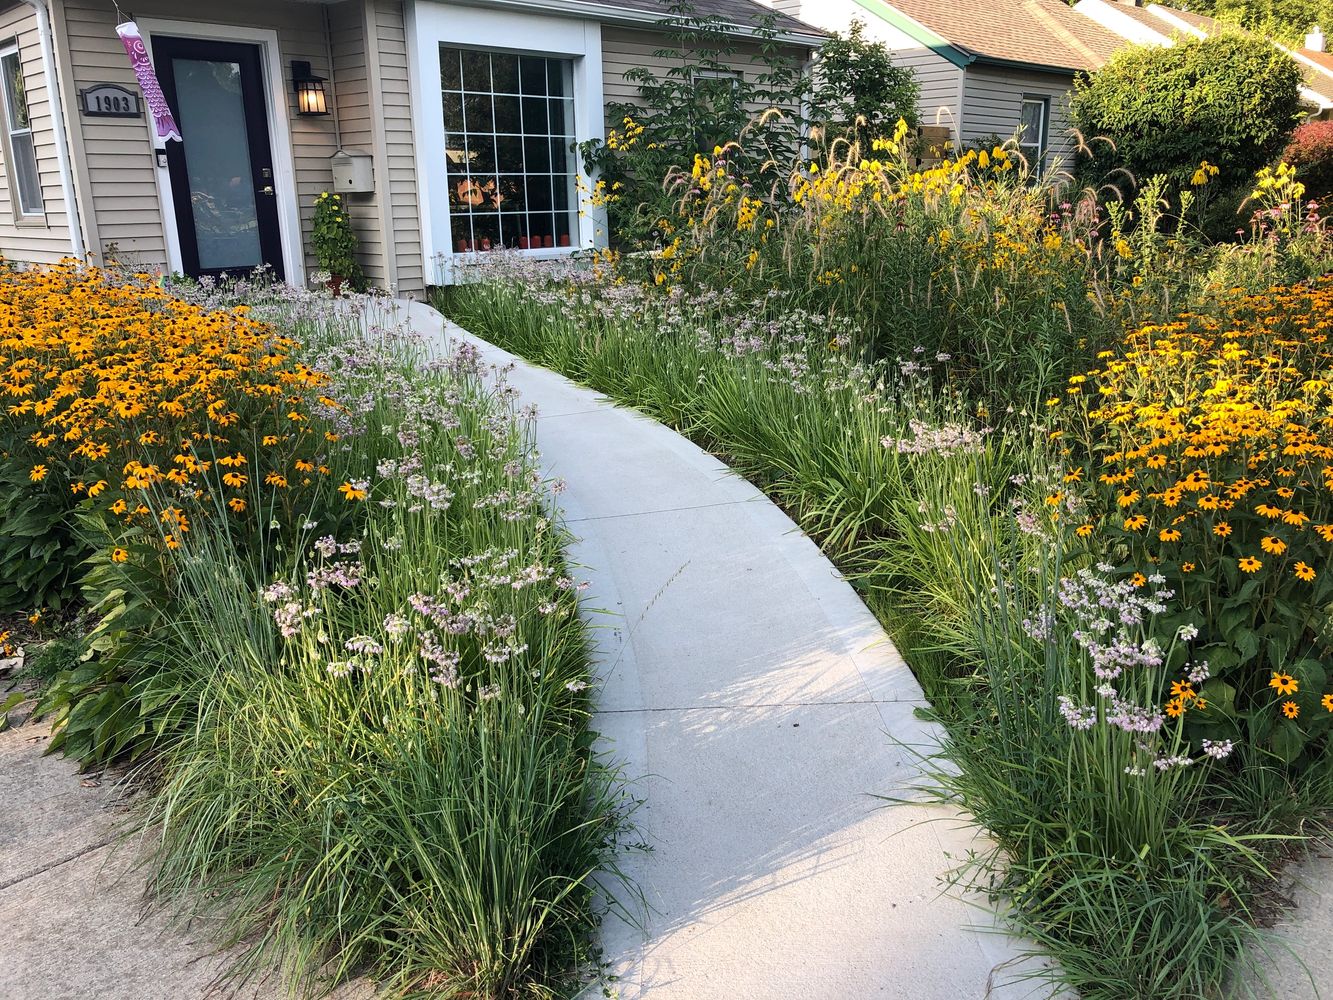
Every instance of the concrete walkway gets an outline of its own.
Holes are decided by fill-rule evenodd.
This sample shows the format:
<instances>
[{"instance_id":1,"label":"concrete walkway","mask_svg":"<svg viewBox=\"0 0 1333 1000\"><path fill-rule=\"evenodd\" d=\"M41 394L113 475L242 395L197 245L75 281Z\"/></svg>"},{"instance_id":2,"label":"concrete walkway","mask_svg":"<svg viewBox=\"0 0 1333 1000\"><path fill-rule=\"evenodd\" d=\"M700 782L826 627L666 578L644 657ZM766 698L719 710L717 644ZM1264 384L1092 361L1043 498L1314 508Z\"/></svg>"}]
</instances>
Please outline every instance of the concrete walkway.
<instances>
[{"instance_id":1,"label":"concrete walkway","mask_svg":"<svg viewBox=\"0 0 1333 1000\"><path fill-rule=\"evenodd\" d=\"M578 541L572 553L590 584L588 607L608 610L600 635L600 731L612 741L645 803L635 817L653 852L629 860L650 907L641 930L611 918L605 927L605 946L624 1000L861 1000L872 997L923 1000L1047 995L1030 983L994 990L1015 972L1016 944L993 931L994 916L983 904L946 895L940 879L976 845L974 831L945 809L887 804L873 796L906 796L921 779L909 746L929 751L939 734L913 714L924 702L922 690L872 615L812 542L759 491L673 431L467 334L420 303L402 312L435 345L454 339L475 344L491 364L515 367L508 380L539 412L535 433L549 472L568 483L559 501Z\"/></svg>"}]
</instances>

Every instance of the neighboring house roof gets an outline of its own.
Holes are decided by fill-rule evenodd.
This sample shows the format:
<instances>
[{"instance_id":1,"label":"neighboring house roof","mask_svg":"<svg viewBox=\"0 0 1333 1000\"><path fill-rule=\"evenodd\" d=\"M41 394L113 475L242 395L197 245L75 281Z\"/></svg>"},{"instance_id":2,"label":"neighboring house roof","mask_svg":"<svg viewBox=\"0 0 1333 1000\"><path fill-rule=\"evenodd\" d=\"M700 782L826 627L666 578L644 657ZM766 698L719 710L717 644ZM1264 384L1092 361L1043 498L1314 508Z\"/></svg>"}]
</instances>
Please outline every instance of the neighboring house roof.
<instances>
[{"instance_id":1,"label":"neighboring house roof","mask_svg":"<svg viewBox=\"0 0 1333 1000\"><path fill-rule=\"evenodd\" d=\"M1089 19L1079 16L1061 0L955 0L945 3L934 0L856 0L862 6L960 66L976 62L1067 72L1098 69L1123 43L1117 35Z\"/></svg>"},{"instance_id":2,"label":"neighboring house roof","mask_svg":"<svg viewBox=\"0 0 1333 1000\"><path fill-rule=\"evenodd\" d=\"M1298 56L1316 64L1320 67L1321 71L1333 79L1333 53L1303 48L1295 52Z\"/></svg>"},{"instance_id":3,"label":"neighboring house roof","mask_svg":"<svg viewBox=\"0 0 1333 1000\"><path fill-rule=\"evenodd\" d=\"M1233 27L1212 17L1159 4L1151 4L1151 12L1168 20L1177 20L1208 35L1213 35Z\"/></svg>"}]
</instances>

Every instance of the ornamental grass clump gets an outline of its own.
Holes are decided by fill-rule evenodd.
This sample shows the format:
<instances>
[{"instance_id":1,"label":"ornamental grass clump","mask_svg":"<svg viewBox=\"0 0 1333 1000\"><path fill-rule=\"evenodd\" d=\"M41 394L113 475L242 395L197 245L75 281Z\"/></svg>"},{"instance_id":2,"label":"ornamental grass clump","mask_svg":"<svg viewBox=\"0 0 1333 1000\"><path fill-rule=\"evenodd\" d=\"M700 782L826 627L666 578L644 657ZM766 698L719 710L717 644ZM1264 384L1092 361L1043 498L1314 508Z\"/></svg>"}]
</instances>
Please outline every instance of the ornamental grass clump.
<instances>
[{"instance_id":1,"label":"ornamental grass clump","mask_svg":"<svg viewBox=\"0 0 1333 1000\"><path fill-rule=\"evenodd\" d=\"M362 973L387 995L501 998L571 994L588 974L597 919L592 877L610 863L622 818L613 773L594 750L590 732L588 650L574 583L564 565L565 534L553 517L525 423L510 410L510 390L484 384L481 360L466 348L439 360L388 321L365 335L355 314L345 315L301 347L346 405L327 426L336 435L341 484L321 492L282 539L255 553L234 518L201 518L180 548L167 550L169 603L153 635L157 678L168 679L176 716L158 736L143 774L156 788L144 819L144 836L155 846L153 890L187 917L206 912L222 917L220 942L240 948L228 975L236 986L280 968L293 995L317 996Z\"/></svg>"},{"instance_id":2,"label":"ornamental grass clump","mask_svg":"<svg viewBox=\"0 0 1333 1000\"><path fill-rule=\"evenodd\" d=\"M1130 330L1097 369L1072 378L1060 407L1077 459L1067 470L1065 488L1091 497L1090 515L1076 532L1137 583L1156 574L1169 580L1198 629L1191 643L1193 659L1208 663L1211 676L1200 686L1184 677L1162 710L1187 720L1192 739L1238 739L1292 766L1320 760L1333 716L1333 692L1325 668L1333 652L1328 630L1333 584L1327 557L1333 549L1333 324L1333 278L1307 285L1273 289L1263 295L1231 297L1214 310L1183 313L1173 322Z\"/></svg>"}]
</instances>

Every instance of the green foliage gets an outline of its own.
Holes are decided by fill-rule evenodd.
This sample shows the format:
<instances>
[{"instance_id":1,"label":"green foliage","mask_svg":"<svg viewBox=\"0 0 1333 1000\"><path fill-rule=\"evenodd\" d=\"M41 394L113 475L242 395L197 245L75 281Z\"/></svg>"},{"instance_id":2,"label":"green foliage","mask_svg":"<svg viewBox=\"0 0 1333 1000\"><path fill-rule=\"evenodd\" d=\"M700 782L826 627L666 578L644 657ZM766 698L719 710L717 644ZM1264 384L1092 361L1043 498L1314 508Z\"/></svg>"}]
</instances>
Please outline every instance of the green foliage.
<instances>
[{"instance_id":1,"label":"green foliage","mask_svg":"<svg viewBox=\"0 0 1333 1000\"><path fill-rule=\"evenodd\" d=\"M1191 0L1187 9L1197 13L1216 17L1226 22L1239 25L1262 34L1269 35L1288 43L1299 46L1310 26L1318 24L1328 31L1333 22L1333 0Z\"/></svg>"},{"instance_id":2,"label":"green foliage","mask_svg":"<svg viewBox=\"0 0 1333 1000\"><path fill-rule=\"evenodd\" d=\"M29 650L21 671L21 677L25 680L32 681L43 687L64 672L75 668L84 649L81 639L67 635L58 635Z\"/></svg>"},{"instance_id":3,"label":"green foliage","mask_svg":"<svg viewBox=\"0 0 1333 1000\"><path fill-rule=\"evenodd\" d=\"M668 217L677 194L663 184L673 168L687 167L696 153L708 154L744 130L752 137L753 152L745 163L757 183L775 184L779 179L770 165L787 163L802 144L801 102L809 92L809 80L794 52L779 45L771 13L764 18L752 39L739 39L735 28L716 16L699 16L689 0L673 0L658 26L670 43L653 54L670 66L661 74L646 66L630 69L624 77L638 88L636 100L608 104L607 119L616 124L604 143L594 139L579 146L587 172L599 174L608 191L620 192L615 198L593 198L594 206L607 205L613 238L631 244L655 236L659 219ZM755 120L757 112L771 108L773 112Z\"/></svg>"},{"instance_id":4,"label":"green foliage","mask_svg":"<svg viewBox=\"0 0 1333 1000\"><path fill-rule=\"evenodd\" d=\"M895 67L884 44L867 40L858 21L847 36L835 34L820 50L818 72L806 74L799 53L779 42L773 15L764 16L752 37L739 38L734 27L714 16L698 16L689 0L672 2L659 26L671 43L654 54L670 66L661 73L639 66L624 75L638 90L636 100L609 104L607 114L614 125L605 142L594 140L580 146L586 170L601 177L599 188L589 194L592 207L607 207L614 242L631 246L652 242L665 235L660 221L671 218L682 191L675 175L689 170L696 155L713 157L723 146L747 185L772 197L784 196L787 166L803 154L812 126L818 126L824 148L839 139L869 142L870 137L891 130L899 117L915 122L919 89L911 70Z\"/></svg>"},{"instance_id":5,"label":"green foliage","mask_svg":"<svg viewBox=\"0 0 1333 1000\"><path fill-rule=\"evenodd\" d=\"M1292 59L1265 40L1236 33L1204 39L1188 39L1166 47L1127 47L1091 76L1078 78L1071 100L1071 123L1081 132L1092 154L1079 168L1092 183L1124 184L1121 168L1140 182L1156 174L1166 175L1175 191L1185 189L1203 160L1220 167L1220 184L1238 194L1255 171L1278 155L1302 115L1299 98L1300 70Z\"/></svg>"},{"instance_id":6,"label":"green foliage","mask_svg":"<svg viewBox=\"0 0 1333 1000\"><path fill-rule=\"evenodd\" d=\"M0 614L38 607L60 608L71 596L75 590L78 564L87 554L87 549L70 529L73 506L70 497L57 494L49 482L31 482L31 464L11 458L0 457L0 486L8 500L0 530Z\"/></svg>"},{"instance_id":7,"label":"green foliage","mask_svg":"<svg viewBox=\"0 0 1333 1000\"><path fill-rule=\"evenodd\" d=\"M894 66L890 54L884 44L866 39L862 20L854 20L847 34L836 32L819 49L810 106L811 125L819 127L824 145L841 138L868 150L873 139L891 134L900 117L912 126L918 124L920 86L912 69Z\"/></svg>"},{"instance_id":8,"label":"green foliage","mask_svg":"<svg viewBox=\"0 0 1333 1000\"><path fill-rule=\"evenodd\" d=\"M344 279L357 291L364 287L364 277L356 255L359 242L340 194L324 191L316 198L311 240L313 250L320 269L327 272L335 279Z\"/></svg>"},{"instance_id":9,"label":"green foliage","mask_svg":"<svg viewBox=\"0 0 1333 1000\"><path fill-rule=\"evenodd\" d=\"M141 528L120 532L117 541L132 556L122 563L111 559L112 522L100 513L86 512L79 517L80 528L92 552L80 586L94 625L81 641L76 663L55 675L40 697L33 716L50 720L53 735L47 753L60 752L79 761L85 769L100 766L118 758L134 760L146 752L189 708L177 695L173 677L165 673L160 630L175 602L158 562L158 549ZM145 689L170 691L166 698L144 698Z\"/></svg>"},{"instance_id":10,"label":"green foliage","mask_svg":"<svg viewBox=\"0 0 1333 1000\"><path fill-rule=\"evenodd\" d=\"M24 702L28 696L22 692L12 692L0 697L0 733L9 727L9 713Z\"/></svg>"}]
</instances>

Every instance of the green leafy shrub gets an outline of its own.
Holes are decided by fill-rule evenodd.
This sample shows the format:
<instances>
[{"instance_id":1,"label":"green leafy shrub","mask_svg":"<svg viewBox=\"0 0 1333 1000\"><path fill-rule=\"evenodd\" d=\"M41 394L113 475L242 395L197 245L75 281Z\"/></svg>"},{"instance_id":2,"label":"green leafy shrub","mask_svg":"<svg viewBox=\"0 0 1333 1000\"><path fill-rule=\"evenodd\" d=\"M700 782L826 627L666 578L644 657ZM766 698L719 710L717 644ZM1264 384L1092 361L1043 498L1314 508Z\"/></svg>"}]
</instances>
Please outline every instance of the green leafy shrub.
<instances>
[{"instance_id":1,"label":"green leafy shrub","mask_svg":"<svg viewBox=\"0 0 1333 1000\"><path fill-rule=\"evenodd\" d=\"M1079 168L1090 183L1124 184L1123 169L1139 182L1157 174L1166 175L1174 191L1186 189L1202 161L1220 168L1219 182L1232 197L1219 197L1216 215L1227 217L1254 172L1272 161L1282 150L1302 114L1299 95L1301 76L1295 61L1264 39L1235 33L1202 39L1183 39L1171 46L1127 46L1092 76L1077 79L1070 107L1071 124L1082 133L1091 155Z\"/></svg>"},{"instance_id":2,"label":"green leafy shrub","mask_svg":"<svg viewBox=\"0 0 1333 1000\"><path fill-rule=\"evenodd\" d=\"M817 72L807 75L796 51L779 43L772 15L763 19L752 37L742 38L719 17L697 15L691 2L670 3L668 16L658 23L672 43L654 54L671 67L661 72L638 66L625 74L639 92L635 100L609 104L608 119L615 124L604 142L592 140L580 146L586 169L600 176L598 187L587 195L592 208L607 208L613 240L619 245L636 246L670 239L670 226L681 191L671 176L689 168L696 155L715 156L724 145L746 185L773 198L785 196L788 166L800 159L814 135L817 155L846 141L867 141L901 117L916 122L919 87L911 70L894 66L885 45L866 39L858 21L846 37L835 33L819 51Z\"/></svg>"},{"instance_id":3,"label":"green leafy shrub","mask_svg":"<svg viewBox=\"0 0 1333 1000\"><path fill-rule=\"evenodd\" d=\"M890 134L900 117L913 127L918 124L920 86L912 69L895 66L885 45L865 38L863 21L854 20L847 34L836 32L818 49L813 88L809 99L811 124L819 129L820 143L827 145L841 138L869 150L873 139Z\"/></svg>"},{"instance_id":4,"label":"green leafy shrub","mask_svg":"<svg viewBox=\"0 0 1333 1000\"><path fill-rule=\"evenodd\" d=\"M0 612L13 612L32 607L60 607L74 594L80 563L89 552L77 537L72 527L73 499L67 494L58 494L51 483L32 480L32 467L25 458L17 461L11 453L0 457L0 487L9 499L0 529Z\"/></svg>"}]
</instances>

